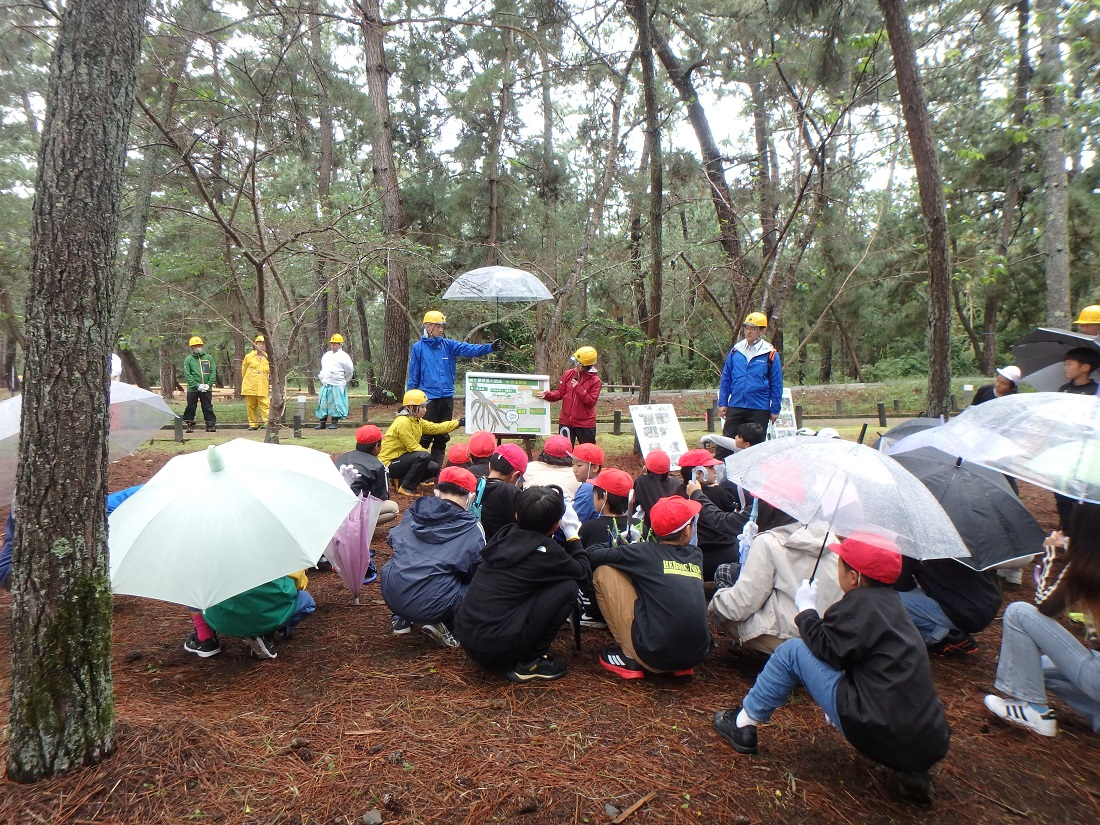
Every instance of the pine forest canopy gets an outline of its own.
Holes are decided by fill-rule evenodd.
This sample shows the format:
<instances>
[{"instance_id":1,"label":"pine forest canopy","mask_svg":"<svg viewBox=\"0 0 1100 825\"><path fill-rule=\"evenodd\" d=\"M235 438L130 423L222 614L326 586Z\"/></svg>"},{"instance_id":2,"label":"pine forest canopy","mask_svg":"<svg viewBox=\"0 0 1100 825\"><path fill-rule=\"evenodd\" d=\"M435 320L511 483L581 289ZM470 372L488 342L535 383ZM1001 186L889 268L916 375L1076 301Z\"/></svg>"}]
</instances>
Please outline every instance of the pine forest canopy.
<instances>
[{"instance_id":1,"label":"pine forest canopy","mask_svg":"<svg viewBox=\"0 0 1100 825\"><path fill-rule=\"evenodd\" d=\"M921 375L928 371L930 304L928 241L881 2L808 2L534 3L227 2L162 0L150 6L130 139L119 255L119 337L151 382L170 380L190 334L199 333L230 376L256 331L267 333L278 378L312 376L322 344L337 330L378 395L401 389L406 348L455 275L480 266L502 264L536 272L557 298L539 308L448 304L451 332L505 338L510 370L556 370L580 342L600 349L605 380L637 384L650 347L653 387L716 386L720 364L745 311L765 310L790 383ZM911 3L907 9L945 197L951 267L951 368L990 373L1013 341L1050 316L1047 185L1051 133L1061 138L1067 187L1068 299L1073 308L1100 301L1100 127L1100 9L1096 2L980 3ZM20 372L35 164L56 22L42 7L6 7L0 34L0 368L9 379ZM639 41L643 9L654 60L653 105L658 146L651 145ZM1039 51L1050 32L1061 38L1056 78ZM661 198L650 199L651 159L660 159Z\"/></svg>"}]
</instances>

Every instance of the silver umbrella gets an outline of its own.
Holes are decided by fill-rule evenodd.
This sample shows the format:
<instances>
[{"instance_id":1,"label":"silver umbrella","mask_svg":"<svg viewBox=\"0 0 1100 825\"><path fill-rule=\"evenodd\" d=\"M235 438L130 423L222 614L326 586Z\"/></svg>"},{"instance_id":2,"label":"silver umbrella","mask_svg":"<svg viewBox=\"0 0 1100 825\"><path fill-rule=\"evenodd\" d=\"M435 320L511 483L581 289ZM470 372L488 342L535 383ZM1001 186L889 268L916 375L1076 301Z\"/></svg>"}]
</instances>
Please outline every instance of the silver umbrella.
<instances>
[{"instance_id":1,"label":"silver umbrella","mask_svg":"<svg viewBox=\"0 0 1100 825\"><path fill-rule=\"evenodd\" d=\"M497 303L534 303L553 299L552 294L535 275L523 270L502 266L489 266L472 270L461 275L456 279L442 296L444 300L465 301L477 301Z\"/></svg>"}]
</instances>

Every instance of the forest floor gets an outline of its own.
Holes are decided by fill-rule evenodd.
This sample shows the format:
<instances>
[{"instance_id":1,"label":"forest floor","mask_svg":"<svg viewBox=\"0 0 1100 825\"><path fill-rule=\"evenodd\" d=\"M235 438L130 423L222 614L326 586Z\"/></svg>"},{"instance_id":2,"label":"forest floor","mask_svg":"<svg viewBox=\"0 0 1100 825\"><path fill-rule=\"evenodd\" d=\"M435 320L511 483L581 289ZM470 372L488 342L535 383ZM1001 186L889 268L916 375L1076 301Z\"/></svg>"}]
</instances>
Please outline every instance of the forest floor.
<instances>
[{"instance_id":1,"label":"forest floor","mask_svg":"<svg viewBox=\"0 0 1100 825\"><path fill-rule=\"evenodd\" d=\"M366 586L362 606L354 606L335 572L310 577L318 608L269 662L251 659L243 640L223 639L223 654L203 661L181 649L191 623L179 606L124 596L115 599L113 665L117 718L116 751L99 766L26 787L0 778L0 823L266 823L319 825L365 823L719 823L1080 823L1100 821L1100 742L1080 718L1060 706L1059 737L1048 740L998 723L982 708L982 695L991 690L1000 638L1000 621L977 636L981 651L963 660L935 659L931 665L953 732L950 754L933 770L935 806L923 811L896 802L890 774L852 750L802 691L761 730L761 755L747 758L732 751L711 729L713 712L738 704L764 663L720 645L688 680L662 676L626 683L599 668L595 655L612 641L606 631L585 631L582 653L563 629L552 652L567 659L570 673L557 683L517 686L476 666L459 650L443 650L419 633L395 638L376 584ZM179 449L159 444L111 466L111 491L148 479ZM1 622L0 720L8 716L10 625ZM1055 518L1050 493L1024 485L1024 500L1046 528ZM622 454L609 462L636 475L640 457ZM1031 598L1030 588L1007 586L1006 601ZM383 536L375 542L380 566L390 554ZM11 610L11 595L0 590L0 613Z\"/></svg>"}]
</instances>

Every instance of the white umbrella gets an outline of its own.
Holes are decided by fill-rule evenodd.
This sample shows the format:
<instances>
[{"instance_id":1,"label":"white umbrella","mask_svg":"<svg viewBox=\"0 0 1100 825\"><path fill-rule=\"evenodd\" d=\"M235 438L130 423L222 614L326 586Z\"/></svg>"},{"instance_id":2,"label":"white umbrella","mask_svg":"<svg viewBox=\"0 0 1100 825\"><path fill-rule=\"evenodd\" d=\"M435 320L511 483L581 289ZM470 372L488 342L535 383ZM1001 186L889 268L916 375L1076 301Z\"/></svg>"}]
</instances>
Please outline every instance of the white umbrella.
<instances>
[{"instance_id":1,"label":"white umbrella","mask_svg":"<svg viewBox=\"0 0 1100 825\"><path fill-rule=\"evenodd\" d=\"M552 294L535 275L523 270L502 266L489 266L472 270L461 275L456 279L442 296L444 300L479 301L499 303L506 302L523 302L532 303L553 299Z\"/></svg>"},{"instance_id":2,"label":"white umbrella","mask_svg":"<svg viewBox=\"0 0 1100 825\"><path fill-rule=\"evenodd\" d=\"M903 554L918 559L962 557L970 554L950 519L927 487L898 463L870 447L838 439L796 436L769 441L743 450L725 459L729 479L802 523L826 522L833 533L846 536L857 530L870 530L895 540Z\"/></svg>"},{"instance_id":3,"label":"white umbrella","mask_svg":"<svg viewBox=\"0 0 1100 825\"><path fill-rule=\"evenodd\" d=\"M109 460L113 462L133 452L155 432L174 419L175 415L160 396L136 386L113 380L110 385L110 407ZM0 502L9 502L14 492L18 465L22 395L0 402Z\"/></svg>"},{"instance_id":4,"label":"white umbrella","mask_svg":"<svg viewBox=\"0 0 1100 825\"><path fill-rule=\"evenodd\" d=\"M292 572L313 566L357 500L327 455L307 448L237 439L220 446L174 458L140 490L120 505L109 518L110 573L114 592L148 597L202 609Z\"/></svg>"}]
</instances>

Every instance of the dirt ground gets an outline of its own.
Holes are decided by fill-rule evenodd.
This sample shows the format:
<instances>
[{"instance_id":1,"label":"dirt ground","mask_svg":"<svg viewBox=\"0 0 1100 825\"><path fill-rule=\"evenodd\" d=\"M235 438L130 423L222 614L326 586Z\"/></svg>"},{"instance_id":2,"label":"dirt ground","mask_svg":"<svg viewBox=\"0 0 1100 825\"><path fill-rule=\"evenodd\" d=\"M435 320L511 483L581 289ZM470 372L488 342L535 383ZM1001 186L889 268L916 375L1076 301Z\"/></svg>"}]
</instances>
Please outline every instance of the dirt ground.
<instances>
[{"instance_id":1,"label":"dirt ground","mask_svg":"<svg viewBox=\"0 0 1100 825\"><path fill-rule=\"evenodd\" d=\"M116 597L113 660L118 723L116 752L101 765L55 780L24 787L0 778L0 823L364 823L609 823L735 823L1082 823L1100 821L1099 739L1073 713L1061 708L1059 737L1046 740L991 720L980 701L992 686L1000 634L999 622L977 636L981 651L963 660L935 659L932 668L954 732L949 756L934 769L935 806L924 812L895 802L891 777L848 746L803 692L762 731L760 756L738 756L710 728L714 711L739 703L763 662L719 647L688 680L658 677L627 683L601 670L594 657L611 640L606 631L585 631L582 653L574 651L569 632L561 632L553 652L568 659L570 671L560 682L520 687L475 666L459 650L442 650L419 633L394 638L376 584L367 586L362 606L355 606L335 572L310 578L318 609L269 662L251 659L242 640L223 640L223 654L203 661L181 650L191 622L181 607L132 597ZM168 458L137 455L111 466L111 490L148 479ZM1025 500L1046 527L1055 517L1049 493L1024 486ZM0 718L7 719L10 684L9 656L0 656ZM1008 587L1005 601L1031 598L1025 587ZM0 651L10 649L10 626L0 622ZM640 470L640 458L613 461L634 474ZM380 564L388 558L385 539L376 542ZM10 610L10 594L0 592L0 611Z\"/></svg>"}]
</instances>

